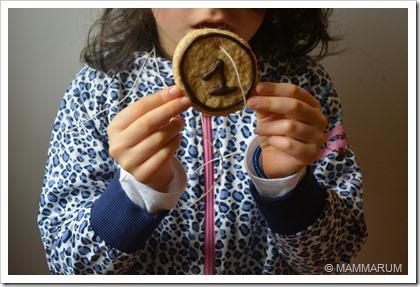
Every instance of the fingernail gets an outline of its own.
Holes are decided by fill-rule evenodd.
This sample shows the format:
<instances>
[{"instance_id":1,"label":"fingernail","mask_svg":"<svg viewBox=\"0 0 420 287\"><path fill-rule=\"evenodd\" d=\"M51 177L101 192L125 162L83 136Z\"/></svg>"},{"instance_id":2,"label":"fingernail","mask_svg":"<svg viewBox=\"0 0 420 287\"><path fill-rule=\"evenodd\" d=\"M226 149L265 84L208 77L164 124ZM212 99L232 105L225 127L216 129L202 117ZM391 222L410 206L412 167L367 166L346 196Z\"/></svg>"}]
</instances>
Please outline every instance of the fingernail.
<instances>
[{"instance_id":1,"label":"fingernail","mask_svg":"<svg viewBox=\"0 0 420 287\"><path fill-rule=\"evenodd\" d=\"M169 95L175 97L175 96L179 96L181 93L180 89L176 86L172 86L171 88L170 86L168 93L169 91Z\"/></svg>"},{"instance_id":2,"label":"fingernail","mask_svg":"<svg viewBox=\"0 0 420 287\"><path fill-rule=\"evenodd\" d=\"M247 103L248 107L253 108L255 109L257 106L257 101L255 99L251 98L252 99L249 99Z\"/></svg>"}]
</instances>

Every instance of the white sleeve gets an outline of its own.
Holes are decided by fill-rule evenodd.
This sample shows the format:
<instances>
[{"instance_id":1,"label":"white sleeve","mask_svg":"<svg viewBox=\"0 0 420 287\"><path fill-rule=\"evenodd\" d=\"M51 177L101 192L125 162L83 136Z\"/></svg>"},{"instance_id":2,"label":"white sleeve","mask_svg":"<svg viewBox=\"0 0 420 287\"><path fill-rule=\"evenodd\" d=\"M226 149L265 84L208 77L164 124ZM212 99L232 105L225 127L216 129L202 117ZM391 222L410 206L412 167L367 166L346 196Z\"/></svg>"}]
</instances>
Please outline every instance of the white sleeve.
<instances>
[{"instance_id":1,"label":"white sleeve","mask_svg":"<svg viewBox=\"0 0 420 287\"><path fill-rule=\"evenodd\" d=\"M187 179L185 171L182 165L176 157L172 157L173 163L176 169L176 173L169 185L169 192L165 193L159 192L142 183L137 181L130 173L121 168L120 169L120 176L119 181L124 191L131 201L142 208L147 210L147 212L151 214L166 210L169 210L175 207L178 200L183 192L185 191L187 183Z\"/></svg>"},{"instance_id":2,"label":"white sleeve","mask_svg":"<svg viewBox=\"0 0 420 287\"><path fill-rule=\"evenodd\" d=\"M254 166L253 161L253 155L259 143L258 140L258 136L255 136L252 140L247 149L245 155L245 167L251 179L255 186L257 191L261 196L266 197L278 197L283 196L295 188L301 179L305 174L305 168L298 172L287 177L282 178L268 179L262 178L257 176Z\"/></svg>"}]
</instances>

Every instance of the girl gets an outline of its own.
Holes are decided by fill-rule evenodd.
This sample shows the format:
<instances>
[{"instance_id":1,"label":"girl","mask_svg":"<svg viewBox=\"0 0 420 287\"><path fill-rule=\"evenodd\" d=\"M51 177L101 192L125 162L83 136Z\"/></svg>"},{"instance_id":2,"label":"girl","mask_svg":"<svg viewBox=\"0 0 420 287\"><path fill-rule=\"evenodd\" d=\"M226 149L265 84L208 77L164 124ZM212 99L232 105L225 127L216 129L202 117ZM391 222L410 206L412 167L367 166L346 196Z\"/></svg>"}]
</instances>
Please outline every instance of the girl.
<instances>
[{"instance_id":1,"label":"girl","mask_svg":"<svg viewBox=\"0 0 420 287\"><path fill-rule=\"evenodd\" d=\"M83 53L86 64L71 83L63 99L53 128L40 203L38 222L52 274L324 274L326 264L348 263L362 247L367 235L362 208L362 187L360 170L346 142L341 120L340 104L330 79L324 69L307 55L321 42L320 58L326 54L330 37L327 32L327 12L320 9L106 9L100 21L100 33L90 41ZM257 56L260 80L244 111L224 117L204 117L191 107L191 102L173 83L171 56L179 40L189 31L199 27L227 28L250 42Z\"/></svg>"}]
</instances>

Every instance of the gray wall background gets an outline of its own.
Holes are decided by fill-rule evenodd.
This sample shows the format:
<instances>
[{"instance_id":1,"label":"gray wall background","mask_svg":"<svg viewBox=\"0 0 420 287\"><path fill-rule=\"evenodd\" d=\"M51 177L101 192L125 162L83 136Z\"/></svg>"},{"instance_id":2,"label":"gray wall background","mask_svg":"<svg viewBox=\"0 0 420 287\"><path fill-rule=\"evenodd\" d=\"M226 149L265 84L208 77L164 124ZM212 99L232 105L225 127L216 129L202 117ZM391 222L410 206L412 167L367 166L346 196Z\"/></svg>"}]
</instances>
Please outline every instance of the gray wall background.
<instances>
[{"instance_id":1,"label":"gray wall background","mask_svg":"<svg viewBox=\"0 0 420 287\"><path fill-rule=\"evenodd\" d=\"M344 123L349 141L355 151L364 176L365 211L369 232L368 241L354 263L403 263L403 273L407 273L407 97L407 9L335 9L330 30L345 37L337 47L347 49L342 54L325 59L323 63L333 79L343 106ZM9 9L9 16L9 235L9 274L48 274L48 269L36 222L40 191L49 138L59 102L66 88L80 68L79 55L86 39L88 29L100 11L95 9Z\"/></svg>"}]
</instances>

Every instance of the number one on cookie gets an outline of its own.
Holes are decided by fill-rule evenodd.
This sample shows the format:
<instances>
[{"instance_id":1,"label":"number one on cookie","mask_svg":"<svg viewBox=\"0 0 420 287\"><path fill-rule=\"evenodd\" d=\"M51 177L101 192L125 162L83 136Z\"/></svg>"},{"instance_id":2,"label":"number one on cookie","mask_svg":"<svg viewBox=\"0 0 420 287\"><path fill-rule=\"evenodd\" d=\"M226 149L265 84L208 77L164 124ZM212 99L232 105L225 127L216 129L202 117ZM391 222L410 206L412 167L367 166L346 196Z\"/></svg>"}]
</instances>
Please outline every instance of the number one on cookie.
<instances>
[{"instance_id":1,"label":"number one on cookie","mask_svg":"<svg viewBox=\"0 0 420 287\"><path fill-rule=\"evenodd\" d=\"M228 87L226 86L226 82L224 68L224 63L221 59L217 59L209 71L202 75L202 79L206 81L210 79L214 73L217 73L221 86L213 88L210 91L210 95L217 96L225 95L234 91L238 88L236 87Z\"/></svg>"}]
</instances>

